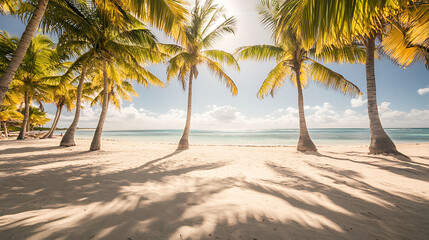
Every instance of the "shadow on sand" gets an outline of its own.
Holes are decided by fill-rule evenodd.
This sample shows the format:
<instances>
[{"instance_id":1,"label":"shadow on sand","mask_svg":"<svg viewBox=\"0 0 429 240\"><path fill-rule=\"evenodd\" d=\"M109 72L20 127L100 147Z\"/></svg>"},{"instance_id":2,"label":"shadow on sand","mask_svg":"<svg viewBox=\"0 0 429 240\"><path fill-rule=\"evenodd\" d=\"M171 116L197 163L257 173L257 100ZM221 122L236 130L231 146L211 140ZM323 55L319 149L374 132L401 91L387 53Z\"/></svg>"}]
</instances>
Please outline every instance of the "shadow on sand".
<instances>
[{"instance_id":1,"label":"shadow on sand","mask_svg":"<svg viewBox=\"0 0 429 240\"><path fill-rule=\"evenodd\" d=\"M1 179L0 192L0 239L133 239L338 239L417 239L421 236L429 236L429 202L416 196L384 191L380 188L366 183L365 177L352 169L343 169L316 161L304 161L315 174L308 175L267 159L260 159L266 167L277 174L280 178L248 180L239 176L207 178L196 175L228 166L228 161L201 164L197 161L183 165L176 159L183 151L176 151L152 160L141 159L144 164L131 169L103 172L100 164L78 164L94 156L92 152L66 152L58 154L40 154L31 158L21 158L18 153L27 152L44 152L58 147L47 147L37 148L25 147L2 150L12 155L0 159L0 173L7 175ZM314 155L320 161L325 158L378 168L402 176L406 179L429 181L428 165L405 161L395 161L393 167L390 158L369 156L367 161L355 160L358 155L366 157L363 153L349 151L346 158L328 152ZM26 169L57 162L59 158L63 161L78 161L73 164L49 168L43 168L35 173L27 172L16 174ZM270 213L259 209L267 198L274 199L277 205L270 206ZM230 192L238 190L243 192L236 202L225 202ZM421 225L402 221L401 219L418 219L427 224ZM96 153L115 158L106 153ZM296 159L285 159L285 161L299 161ZM27 184L35 181L39 184Z\"/></svg>"}]
</instances>

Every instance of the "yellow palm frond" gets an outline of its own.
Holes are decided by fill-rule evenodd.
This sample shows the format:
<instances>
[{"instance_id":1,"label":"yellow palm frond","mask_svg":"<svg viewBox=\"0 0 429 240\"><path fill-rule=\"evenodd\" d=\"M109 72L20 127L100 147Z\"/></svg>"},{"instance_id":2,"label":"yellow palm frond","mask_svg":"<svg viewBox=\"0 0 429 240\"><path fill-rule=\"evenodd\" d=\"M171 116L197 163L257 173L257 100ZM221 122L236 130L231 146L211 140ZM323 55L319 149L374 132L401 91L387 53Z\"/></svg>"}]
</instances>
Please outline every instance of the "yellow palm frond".
<instances>
[{"instance_id":1,"label":"yellow palm frond","mask_svg":"<svg viewBox=\"0 0 429 240\"><path fill-rule=\"evenodd\" d=\"M229 88L231 92L234 96L238 94L238 90L235 84L231 78L225 73L220 64L220 63L213 61L210 59L206 57L204 59L210 71L217 76L217 78L224 81Z\"/></svg>"},{"instance_id":2,"label":"yellow palm frond","mask_svg":"<svg viewBox=\"0 0 429 240\"><path fill-rule=\"evenodd\" d=\"M292 74L291 70L287 65L286 67L284 62L280 62L271 70L267 77L264 81L259 90L257 96L262 99L263 98L269 94L272 96L274 96L275 91L282 86L287 76Z\"/></svg>"},{"instance_id":3,"label":"yellow palm frond","mask_svg":"<svg viewBox=\"0 0 429 240\"><path fill-rule=\"evenodd\" d=\"M237 69L235 70L240 70L239 64L238 63L234 56L231 54L221 50L208 50L201 52L201 54L206 57L212 59L210 60L214 61L235 67Z\"/></svg>"},{"instance_id":4,"label":"yellow palm frond","mask_svg":"<svg viewBox=\"0 0 429 240\"><path fill-rule=\"evenodd\" d=\"M315 82L328 88L340 91L345 94L353 96L361 95L362 94L358 87L346 79L341 75L337 73L317 62L313 61L308 67L309 69L309 73L311 77Z\"/></svg>"},{"instance_id":5,"label":"yellow palm frond","mask_svg":"<svg viewBox=\"0 0 429 240\"><path fill-rule=\"evenodd\" d=\"M279 56L283 56L285 52L283 48L277 46L267 45L254 45L252 46L244 46L239 48L235 51L234 55L236 55L238 59L246 60L247 59L254 59L258 61L266 61L279 58Z\"/></svg>"}]
</instances>

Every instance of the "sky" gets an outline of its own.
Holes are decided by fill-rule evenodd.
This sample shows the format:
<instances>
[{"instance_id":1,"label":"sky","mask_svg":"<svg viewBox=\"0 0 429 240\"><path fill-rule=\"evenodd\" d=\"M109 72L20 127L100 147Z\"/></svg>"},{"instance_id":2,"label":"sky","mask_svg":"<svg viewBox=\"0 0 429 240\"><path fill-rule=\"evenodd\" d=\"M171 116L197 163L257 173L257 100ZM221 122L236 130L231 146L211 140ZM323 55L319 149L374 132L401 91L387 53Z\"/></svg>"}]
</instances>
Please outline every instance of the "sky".
<instances>
[{"instance_id":1,"label":"sky","mask_svg":"<svg viewBox=\"0 0 429 240\"><path fill-rule=\"evenodd\" d=\"M219 81L203 66L199 68L199 76L194 82L191 129L263 129L298 128L297 90L289 81L272 97L258 99L256 95L264 79L274 66L274 62L257 62L248 60L239 62L241 69L240 73L227 67L227 73L234 81L238 88L238 96L232 96L225 84ZM377 97L381 119L385 128L429 127L429 72L422 63L417 63L405 69L393 63L385 57L381 57L375 65L377 88ZM153 87L148 88L135 84L135 88L139 95L130 102L124 101L120 111L110 106L104 130L159 129L183 129L186 117L187 94L175 78L165 88ZM362 98L351 98L340 93L327 89L312 82L303 90L307 124L309 128L368 128L366 96L365 66L361 64L328 64L327 66L341 74L360 88L363 94ZM238 47L259 44L272 44L270 32L264 29L257 11L259 0L216 0L228 10L228 14L236 17L238 23L235 35L229 35L217 43L214 48L232 52ZM10 16L0 16L0 29L17 36L21 35L25 26L18 18ZM100 110L98 106L91 108L86 104L81 116L79 128L96 128ZM166 81L166 65L148 65L148 69L164 82ZM58 127L68 127L73 119L73 113L65 112L61 118ZM49 117L53 119L55 111L55 106L49 103L46 107ZM158 39L162 42L172 41L157 32ZM44 126L51 126L50 122Z\"/></svg>"}]
</instances>

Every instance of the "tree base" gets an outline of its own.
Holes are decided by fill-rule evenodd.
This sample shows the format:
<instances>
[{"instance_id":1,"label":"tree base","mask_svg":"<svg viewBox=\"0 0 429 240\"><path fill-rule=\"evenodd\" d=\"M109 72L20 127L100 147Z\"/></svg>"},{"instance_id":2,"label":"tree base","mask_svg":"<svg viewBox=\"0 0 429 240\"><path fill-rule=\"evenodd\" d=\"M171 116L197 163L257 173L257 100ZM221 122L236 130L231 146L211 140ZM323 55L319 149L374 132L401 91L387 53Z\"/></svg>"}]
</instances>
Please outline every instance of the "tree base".
<instances>
[{"instance_id":1,"label":"tree base","mask_svg":"<svg viewBox=\"0 0 429 240\"><path fill-rule=\"evenodd\" d=\"M76 146L75 142L73 141L75 140L70 140L72 141L61 141L60 146L65 147L69 147Z\"/></svg>"},{"instance_id":2,"label":"tree base","mask_svg":"<svg viewBox=\"0 0 429 240\"><path fill-rule=\"evenodd\" d=\"M317 152L317 149L315 145L309 137L307 138L302 138L300 137L297 147L297 150L301 152Z\"/></svg>"},{"instance_id":3,"label":"tree base","mask_svg":"<svg viewBox=\"0 0 429 240\"><path fill-rule=\"evenodd\" d=\"M187 139L181 139L179 142L177 150L185 150L189 149L189 143Z\"/></svg>"},{"instance_id":4,"label":"tree base","mask_svg":"<svg viewBox=\"0 0 429 240\"><path fill-rule=\"evenodd\" d=\"M395 145L391 139L386 135L384 136L375 138L371 138L371 142L369 148L369 154L375 154L373 155L382 154L387 154L402 155L397 150Z\"/></svg>"}]
</instances>

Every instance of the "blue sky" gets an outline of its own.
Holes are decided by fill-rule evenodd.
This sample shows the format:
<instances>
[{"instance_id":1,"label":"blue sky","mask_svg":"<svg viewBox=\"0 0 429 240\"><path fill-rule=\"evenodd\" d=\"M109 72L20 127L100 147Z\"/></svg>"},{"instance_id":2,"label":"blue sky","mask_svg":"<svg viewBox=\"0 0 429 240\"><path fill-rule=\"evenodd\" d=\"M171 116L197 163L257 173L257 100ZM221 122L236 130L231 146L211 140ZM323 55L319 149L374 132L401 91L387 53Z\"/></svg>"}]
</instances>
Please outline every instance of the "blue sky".
<instances>
[{"instance_id":1,"label":"blue sky","mask_svg":"<svg viewBox=\"0 0 429 240\"><path fill-rule=\"evenodd\" d=\"M270 70L274 66L274 62L259 63L252 61L240 61L241 72L228 69L228 73L235 82L239 90L238 96L232 96L224 84L211 75L204 67L200 67L200 73L194 85L192 128L197 129L288 128L297 128L297 93L292 84L287 83L277 93L274 98L268 97L262 100L257 98L256 94L262 82ZM429 127L429 73L421 62L405 69L393 64L388 58L382 57L376 63L376 74L378 101L382 121L385 127ZM168 86L163 88L135 86L140 96L134 99L132 103L124 102L120 113L111 106L105 129L180 129L184 126L187 95L182 89L177 80L173 79ZM312 83L304 91L304 100L306 107L308 127L367 127L365 67L360 64L328 64L331 68L340 73L359 87L363 93L362 99L354 99ZM217 44L216 48L232 52L239 46L271 43L270 35L260 23L256 8L259 0L217 0L227 8L230 15L236 16L238 23L236 34L228 36ZM0 29L15 35L20 36L25 27L18 18L7 16L0 16ZM85 107L80 127L96 127L99 107L93 108ZM165 65L148 66L148 68L157 76L165 82ZM59 127L67 127L73 118L72 113L65 113L60 122ZM54 114L55 110L53 106L47 106L49 114ZM168 41L162 34L158 34L161 41Z\"/></svg>"}]
</instances>

